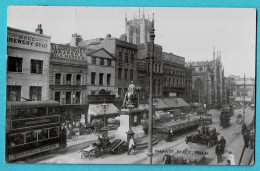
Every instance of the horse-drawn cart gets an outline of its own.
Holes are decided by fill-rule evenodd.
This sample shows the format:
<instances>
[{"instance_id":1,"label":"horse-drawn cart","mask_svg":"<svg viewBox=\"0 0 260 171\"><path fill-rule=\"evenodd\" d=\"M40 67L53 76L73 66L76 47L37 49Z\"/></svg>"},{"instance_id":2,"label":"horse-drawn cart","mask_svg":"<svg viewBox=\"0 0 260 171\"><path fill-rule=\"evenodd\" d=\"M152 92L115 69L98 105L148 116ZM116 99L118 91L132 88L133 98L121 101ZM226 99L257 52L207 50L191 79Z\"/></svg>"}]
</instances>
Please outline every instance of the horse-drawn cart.
<instances>
[{"instance_id":1,"label":"horse-drawn cart","mask_svg":"<svg viewBox=\"0 0 260 171\"><path fill-rule=\"evenodd\" d=\"M120 154L126 152L128 149L128 144L124 141L120 139L118 139L114 140L111 144L107 139L101 139L99 136L99 143L94 143L91 145L85 148L81 149L81 158L92 157L96 158L102 156L100 155L111 154Z\"/></svg>"}]
</instances>

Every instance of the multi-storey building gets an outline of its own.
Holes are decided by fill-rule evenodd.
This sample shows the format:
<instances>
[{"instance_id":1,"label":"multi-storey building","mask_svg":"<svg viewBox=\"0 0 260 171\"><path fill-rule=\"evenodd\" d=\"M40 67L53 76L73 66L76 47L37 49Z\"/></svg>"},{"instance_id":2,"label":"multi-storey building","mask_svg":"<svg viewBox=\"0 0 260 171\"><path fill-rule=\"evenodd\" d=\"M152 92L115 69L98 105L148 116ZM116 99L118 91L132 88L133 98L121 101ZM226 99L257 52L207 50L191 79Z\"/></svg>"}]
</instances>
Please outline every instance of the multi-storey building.
<instances>
[{"instance_id":1,"label":"multi-storey building","mask_svg":"<svg viewBox=\"0 0 260 171\"><path fill-rule=\"evenodd\" d=\"M76 47L74 43L79 37L79 35L73 34L72 36L71 45L51 44L50 71L49 69L50 98L54 100L59 102L64 107L66 114L73 119L81 117L81 114L86 114L87 92L87 76L88 72L87 67L88 69L87 57L86 52L84 48Z\"/></svg>"},{"instance_id":2,"label":"multi-storey building","mask_svg":"<svg viewBox=\"0 0 260 171\"><path fill-rule=\"evenodd\" d=\"M120 100L121 101L122 101L129 85L131 81L137 82L137 45L120 40L112 37L108 34L105 39L101 38L100 38L92 40L88 40L80 42L79 45L81 47L93 49L98 49L103 48L107 51L113 56L115 57L115 90L117 95Z\"/></svg>"},{"instance_id":3,"label":"multi-storey building","mask_svg":"<svg viewBox=\"0 0 260 171\"><path fill-rule=\"evenodd\" d=\"M87 94L90 95L115 95L115 58L107 51L103 48L102 48L87 54L88 69L87 86Z\"/></svg>"},{"instance_id":4,"label":"multi-storey building","mask_svg":"<svg viewBox=\"0 0 260 171\"><path fill-rule=\"evenodd\" d=\"M234 98L234 102L239 105L239 104L242 105L244 101L244 96L245 98L245 102L246 104L255 103L255 79L253 78L247 78L236 76L235 79L235 90L233 92Z\"/></svg>"},{"instance_id":5,"label":"multi-storey building","mask_svg":"<svg viewBox=\"0 0 260 171\"><path fill-rule=\"evenodd\" d=\"M7 101L15 101L30 100L34 101L43 100L49 100L49 69L50 49L50 45L51 37L49 36L43 35L43 30L40 24L35 31L35 33L8 27L7 30Z\"/></svg>"},{"instance_id":6,"label":"multi-storey building","mask_svg":"<svg viewBox=\"0 0 260 171\"><path fill-rule=\"evenodd\" d=\"M213 56L213 60L211 61L189 62L186 63L186 67L188 67L192 69L192 89L193 87L192 96L192 102L196 102L203 103L210 105L215 105L223 103L227 101L226 97L225 82L224 71L224 67L221 62L221 56L220 51L218 54L217 52L217 57L215 60L215 51L214 49Z\"/></svg>"}]
</instances>

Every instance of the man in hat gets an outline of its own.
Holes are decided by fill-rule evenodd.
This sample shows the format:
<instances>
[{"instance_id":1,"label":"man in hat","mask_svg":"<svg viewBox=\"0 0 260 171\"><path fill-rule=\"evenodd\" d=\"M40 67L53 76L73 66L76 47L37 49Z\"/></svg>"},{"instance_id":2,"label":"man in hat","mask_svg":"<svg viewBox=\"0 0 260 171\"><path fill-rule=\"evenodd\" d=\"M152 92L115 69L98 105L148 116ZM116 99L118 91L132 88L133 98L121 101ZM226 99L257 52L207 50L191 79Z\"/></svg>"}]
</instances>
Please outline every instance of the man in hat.
<instances>
[{"instance_id":1,"label":"man in hat","mask_svg":"<svg viewBox=\"0 0 260 171\"><path fill-rule=\"evenodd\" d=\"M216 144L215 152L217 156L218 163L222 162L222 147L219 141L217 145Z\"/></svg>"},{"instance_id":2,"label":"man in hat","mask_svg":"<svg viewBox=\"0 0 260 171\"><path fill-rule=\"evenodd\" d=\"M226 141L223 136L222 136L220 140L220 143L222 147L222 154L224 154L225 147L226 145Z\"/></svg>"}]
</instances>

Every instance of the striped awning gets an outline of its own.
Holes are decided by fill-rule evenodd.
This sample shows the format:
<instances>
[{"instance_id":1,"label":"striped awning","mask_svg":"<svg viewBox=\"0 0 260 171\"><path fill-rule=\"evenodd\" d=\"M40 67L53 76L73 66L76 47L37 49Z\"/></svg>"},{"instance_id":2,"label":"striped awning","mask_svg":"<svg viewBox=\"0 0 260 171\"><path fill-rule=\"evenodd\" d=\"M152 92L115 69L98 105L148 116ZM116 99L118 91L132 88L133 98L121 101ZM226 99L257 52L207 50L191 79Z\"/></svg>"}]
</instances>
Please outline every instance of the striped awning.
<instances>
[{"instance_id":1,"label":"striped awning","mask_svg":"<svg viewBox=\"0 0 260 171\"><path fill-rule=\"evenodd\" d=\"M108 107L106 111L104 113L103 107L102 109L102 104L89 104L88 115L96 116L100 115L104 115L119 114L119 109L115 107L115 105L111 103L108 103Z\"/></svg>"}]
</instances>

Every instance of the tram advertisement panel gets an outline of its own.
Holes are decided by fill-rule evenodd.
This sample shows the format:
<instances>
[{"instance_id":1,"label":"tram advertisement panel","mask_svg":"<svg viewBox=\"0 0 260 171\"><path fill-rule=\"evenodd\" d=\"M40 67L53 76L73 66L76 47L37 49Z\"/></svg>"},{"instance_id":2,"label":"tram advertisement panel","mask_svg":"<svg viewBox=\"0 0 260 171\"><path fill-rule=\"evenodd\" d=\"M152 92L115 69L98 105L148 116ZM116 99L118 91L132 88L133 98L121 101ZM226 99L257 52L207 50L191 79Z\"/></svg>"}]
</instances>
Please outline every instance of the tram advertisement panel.
<instances>
[{"instance_id":1,"label":"tram advertisement panel","mask_svg":"<svg viewBox=\"0 0 260 171\"><path fill-rule=\"evenodd\" d=\"M60 117L58 116L47 116L49 117L32 118L28 119L24 119L16 120L12 121L11 128L13 130L20 129L24 128L33 127L39 126L47 124L49 125L50 124L59 124L60 120Z\"/></svg>"}]
</instances>

